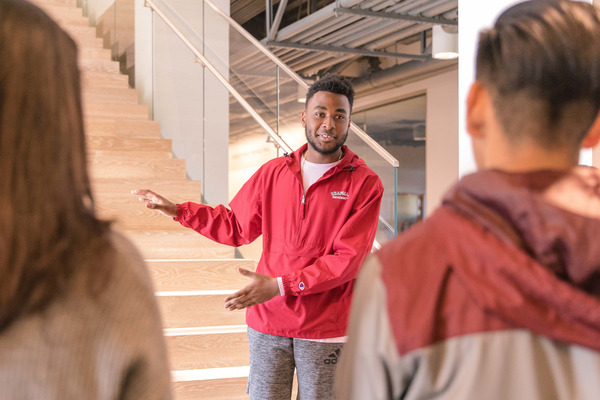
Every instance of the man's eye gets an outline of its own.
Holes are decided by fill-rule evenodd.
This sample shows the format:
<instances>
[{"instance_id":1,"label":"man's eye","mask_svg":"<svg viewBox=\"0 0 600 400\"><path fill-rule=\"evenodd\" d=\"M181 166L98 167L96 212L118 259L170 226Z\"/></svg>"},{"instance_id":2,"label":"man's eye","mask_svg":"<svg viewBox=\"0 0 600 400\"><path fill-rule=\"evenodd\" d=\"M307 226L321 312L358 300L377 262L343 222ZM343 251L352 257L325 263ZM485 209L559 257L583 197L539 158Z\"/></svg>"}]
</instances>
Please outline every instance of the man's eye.
<instances>
[{"instance_id":1,"label":"man's eye","mask_svg":"<svg viewBox=\"0 0 600 400\"><path fill-rule=\"evenodd\" d=\"M346 117L342 115L339 115L335 117L340 120L344 120L345 118Z\"/></svg>"}]
</instances>

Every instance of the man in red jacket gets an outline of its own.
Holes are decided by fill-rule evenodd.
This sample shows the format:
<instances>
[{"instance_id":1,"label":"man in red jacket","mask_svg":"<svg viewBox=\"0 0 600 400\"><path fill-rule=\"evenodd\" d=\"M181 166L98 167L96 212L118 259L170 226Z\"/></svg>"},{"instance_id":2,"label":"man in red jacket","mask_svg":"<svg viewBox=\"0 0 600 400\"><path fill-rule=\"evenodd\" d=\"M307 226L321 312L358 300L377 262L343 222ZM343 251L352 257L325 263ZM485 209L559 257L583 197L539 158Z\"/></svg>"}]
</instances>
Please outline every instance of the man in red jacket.
<instances>
[{"instance_id":1,"label":"man in red jacket","mask_svg":"<svg viewBox=\"0 0 600 400\"><path fill-rule=\"evenodd\" d=\"M338 371L338 398L345 400L431 399L492 400L520 399L535 400L599 400L600 394L600 170L577 166L580 148L596 146L600 137L600 12L584 2L536 0L515 5L500 15L493 28L480 34L476 82L472 85L467 102L467 127L472 139L479 171L460 180L445 196L442 206L423 222L387 244L365 264L357 283L347 341Z\"/></svg>"},{"instance_id":2,"label":"man in red jacket","mask_svg":"<svg viewBox=\"0 0 600 400\"><path fill-rule=\"evenodd\" d=\"M196 203L175 204L148 190L133 191L148 208L157 210L205 236L220 243L237 246L249 243L263 235L263 250L256 273L241 269L242 274L252 279L252 283L225 299L227 309L246 309L250 350L250 370L248 391L252 400L290 400L294 371L297 370L299 394L303 400L328 400L333 398L333 378L338 355L344 342L354 281L363 260L370 251L376 231L383 188L379 178L362 160L344 145L348 132L354 92L348 81L337 75L327 75L313 84L308 91L305 111L300 116L308 143L291 154L267 162L246 183L230 203L230 209L221 205L214 208Z\"/></svg>"}]
</instances>

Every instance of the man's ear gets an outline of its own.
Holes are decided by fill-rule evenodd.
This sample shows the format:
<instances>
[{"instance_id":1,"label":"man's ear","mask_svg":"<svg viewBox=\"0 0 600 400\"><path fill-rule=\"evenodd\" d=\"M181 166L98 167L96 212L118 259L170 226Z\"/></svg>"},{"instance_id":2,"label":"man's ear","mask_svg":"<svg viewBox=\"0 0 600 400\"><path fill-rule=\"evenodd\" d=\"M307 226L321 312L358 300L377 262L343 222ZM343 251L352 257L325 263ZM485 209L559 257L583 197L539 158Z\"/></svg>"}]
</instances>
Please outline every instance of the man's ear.
<instances>
[{"instance_id":1,"label":"man's ear","mask_svg":"<svg viewBox=\"0 0 600 400\"><path fill-rule=\"evenodd\" d=\"M582 148L590 148L595 147L599 143L600 139L600 114L599 112L585 137L582 143Z\"/></svg>"},{"instance_id":2,"label":"man's ear","mask_svg":"<svg viewBox=\"0 0 600 400\"><path fill-rule=\"evenodd\" d=\"M489 96L486 88L477 81L475 81L470 88L467 99L466 127L469 134L474 138L482 138L485 134L485 127L487 107L489 104Z\"/></svg>"},{"instance_id":3,"label":"man's ear","mask_svg":"<svg viewBox=\"0 0 600 400\"><path fill-rule=\"evenodd\" d=\"M306 123L306 116L305 111L302 111L301 116L301 123L303 128L305 127Z\"/></svg>"}]
</instances>

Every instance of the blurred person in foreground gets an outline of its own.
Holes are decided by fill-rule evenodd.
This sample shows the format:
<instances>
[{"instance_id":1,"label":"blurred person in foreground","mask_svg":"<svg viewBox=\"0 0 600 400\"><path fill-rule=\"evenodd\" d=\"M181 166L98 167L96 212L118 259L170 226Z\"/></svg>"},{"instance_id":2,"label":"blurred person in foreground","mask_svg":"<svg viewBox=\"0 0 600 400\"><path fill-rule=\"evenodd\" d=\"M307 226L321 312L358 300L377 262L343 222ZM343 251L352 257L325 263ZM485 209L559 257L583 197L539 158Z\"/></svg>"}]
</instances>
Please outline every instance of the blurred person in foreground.
<instances>
[{"instance_id":1,"label":"blurred person in foreground","mask_svg":"<svg viewBox=\"0 0 600 400\"><path fill-rule=\"evenodd\" d=\"M171 398L170 377L160 317L149 275L139 255L129 242L111 230L109 224L96 218L87 172L77 51L74 41L39 8L23 0L0 0L0 379L0 399L71 399L102 400L127 399L162 400Z\"/></svg>"},{"instance_id":2,"label":"blurred person in foreground","mask_svg":"<svg viewBox=\"0 0 600 400\"><path fill-rule=\"evenodd\" d=\"M565 1L531 1L515 5L502 14L491 29L481 33L477 58L476 78L467 100L467 122L479 171L460 180L444 197L442 206L425 221L389 243L367 261L359 276L351 313L348 342L343 352L336 383L339 400L420 399L502 400L507 399L547 400L600 399L600 172L593 168L577 166L580 148L596 146L600 137L600 21L598 11L588 3Z\"/></svg>"}]
</instances>

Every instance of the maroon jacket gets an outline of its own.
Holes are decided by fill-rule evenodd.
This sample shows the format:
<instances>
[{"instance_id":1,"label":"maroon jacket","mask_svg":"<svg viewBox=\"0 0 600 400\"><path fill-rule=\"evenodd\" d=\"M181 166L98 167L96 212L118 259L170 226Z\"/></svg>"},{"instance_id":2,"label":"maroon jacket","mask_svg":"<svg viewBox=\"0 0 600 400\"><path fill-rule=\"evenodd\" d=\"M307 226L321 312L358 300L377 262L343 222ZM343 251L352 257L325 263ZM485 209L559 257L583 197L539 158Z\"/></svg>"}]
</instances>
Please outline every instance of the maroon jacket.
<instances>
[{"instance_id":1,"label":"maroon jacket","mask_svg":"<svg viewBox=\"0 0 600 400\"><path fill-rule=\"evenodd\" d=\"M350 324L349 335L340 366L339 399L463 399L593 400L600 397L600 172L592 168L577 168L567 172L547 171L517 174L486 170L463 178L446 196L442 207L421 224L386 245L365 266L358 281Z\"/></svg>"},{"instance_id":2,"label":"maroon jacket","mask_svg":"<svg viewBox=\"0 0 600 400\"><path fill-rule=\"evenodd\" d=\"M274 277L281 276L286 294L247 309L246 317L248 325L255 330L268 334L297 338L320 339L345 336L354 280L365 257L370 251L376 232L383 189L380 179L363 161L345 146L343 159L303 193L300 159L306 149L305 145L292 154L269 161L255 173L232 200L229 209L223 206L212 207L191 203L178 204L177 220L182 224L217 242L234 246L248 244L263 234L263 252L256 271Z\"/></svg>"}]
</instances>

